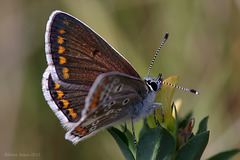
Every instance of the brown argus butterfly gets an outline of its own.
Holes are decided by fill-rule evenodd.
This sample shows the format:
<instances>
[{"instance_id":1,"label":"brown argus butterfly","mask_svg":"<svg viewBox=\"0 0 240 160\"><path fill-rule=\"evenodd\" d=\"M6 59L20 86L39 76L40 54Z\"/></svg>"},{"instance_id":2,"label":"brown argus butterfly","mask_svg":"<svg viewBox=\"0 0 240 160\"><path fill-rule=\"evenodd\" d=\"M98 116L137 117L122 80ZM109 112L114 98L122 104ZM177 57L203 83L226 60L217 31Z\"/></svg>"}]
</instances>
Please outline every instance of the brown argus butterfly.
<instances>
[{"instance_id":1,"label":"brown argus butterfly","mask_svg":"<svg viewBox=\"0 0 240 160\"><path fill-rule=\"evenodd\" d=\"M119 53L112 47L100 36L85 24L79 20L68 14L60 11L54 11L51 15L46 26L45 43L46 56L48 67L43 75L42 84L42 89L46 100L53 111L60 120L62 125L68 131L64 137L75 144L82 140L91 136L102 129L106 128L115 124L131 120L133 125L133 120L145 117L154 111L156 107L162 105L154 102L155 97L162 84L171 85L163 82L160 74L157 79L149 77L149 70L147 78L142 79L130 63ZM173 86L182 89L198 94L198 91L187 89L172 85ZM167 33L162 44L166 41L168 35ZM152 66L154 59L150 67Z\"/></svg>"}]
</instances>

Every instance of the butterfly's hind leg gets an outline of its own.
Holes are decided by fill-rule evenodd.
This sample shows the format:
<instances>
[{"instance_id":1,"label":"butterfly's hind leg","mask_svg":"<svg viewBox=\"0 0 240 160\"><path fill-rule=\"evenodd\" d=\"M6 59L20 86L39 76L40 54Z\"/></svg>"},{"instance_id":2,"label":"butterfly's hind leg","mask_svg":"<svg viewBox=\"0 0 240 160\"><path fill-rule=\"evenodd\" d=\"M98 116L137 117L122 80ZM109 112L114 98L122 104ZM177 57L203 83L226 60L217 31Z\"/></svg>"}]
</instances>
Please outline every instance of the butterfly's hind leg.
<instances>
[{"instance_id":1,"label":"butterfly's hind leg","mask_svg":"<svg viewBox=\"0 0 240 160\"><path fill-rule=\"evenodd\" d=\"M162 118L164 123L164 114L163 105L160 103L154 103L153 108L154 112L153 110L154 114L154 119L157 126L160 126L160 124L156 117L156 107L159 106L161 107L162 113Z\"/></svg>"},{"instance_id":2,"label":"butterfly's hind leg","mask_svg":"<svg viewBox=\"0 0 240 160\"><path fill-rule=\"evenodd\" d=\"M134 121L132 117L131 121L132 125L132 130L134 139L134 143L137 150L138 148L136 139L134 125Z\"/></svg>"}]
</instances>

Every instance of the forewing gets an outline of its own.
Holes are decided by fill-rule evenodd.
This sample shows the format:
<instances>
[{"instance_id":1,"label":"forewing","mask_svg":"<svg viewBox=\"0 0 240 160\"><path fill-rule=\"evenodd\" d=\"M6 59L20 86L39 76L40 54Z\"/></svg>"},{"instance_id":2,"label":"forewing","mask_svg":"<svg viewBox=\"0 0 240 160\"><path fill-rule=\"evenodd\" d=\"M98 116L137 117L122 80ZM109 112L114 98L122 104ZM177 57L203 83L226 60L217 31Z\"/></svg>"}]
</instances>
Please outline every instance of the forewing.
<instances>
[{"instance_id":1,"label":"forewing","mask_svg":"<svg viewBox=\"0 0 240 160\"><path fill-rule=\"evenodd\" d=\"M101 37L81 21L66 13L60 11L56 11L52 13L49 19L47 26L45 38L46 45L45 47L48 65L52 67L51 73L54 80L57 81L61 80L61 81L73 84L79 84L91 86L95 80L97 76L103 73L108 72L115 71L123 73L139 78L139 75L127 60L123 57Z\"/></svg>"}]
</instances>

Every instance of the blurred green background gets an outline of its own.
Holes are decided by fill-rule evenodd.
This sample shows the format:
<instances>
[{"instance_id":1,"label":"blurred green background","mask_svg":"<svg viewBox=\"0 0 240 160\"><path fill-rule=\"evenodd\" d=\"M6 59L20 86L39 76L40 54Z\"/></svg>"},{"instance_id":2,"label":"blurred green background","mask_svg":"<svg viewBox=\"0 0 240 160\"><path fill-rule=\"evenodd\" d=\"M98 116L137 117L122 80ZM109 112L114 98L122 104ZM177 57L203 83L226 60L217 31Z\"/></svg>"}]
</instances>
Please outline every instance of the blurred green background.
<instances>
[{"instance_id":1,"label":"blurred green background","mask_svg":"<svg viewBox=\"0 0 240 160\"><path fill-rule=\"evenodd\" d=\"M179 86L197 89L201 94L197 96L184 91L176 90L175 99L182 98L183 102L180 112L182 116L186 115L189 111L193 111L197 126L202 117L209 116L210 141L203 155L203 159L221 151L240 147L240 55L240 0L199 0L195 1L189 0L184 1L158 0L126 0L116 1L104 0L100 1L94 0L45 0L39 1L35 0L2 0L0 8L0 31L1 35L0 44L0 82L1 93L0 100L1 104L0 119L1 125L0 140L0 159L74 159L125 159L113 139L107 131L103 131L91 138L79 143L75 146L64 138L65 132L58 120L44 99L41 89L41 81L42 75L47 65L45 57L44 42L45 26L52 11L59 9L73 15L87 24L104 38L125 57L130 61L142 77L146 76L151 61L166 32L170 34L169 39L163 47L152 68L151 75L156 77L159 73L163 73L164 78L174 75L180 75ZM141 125L140 121L136 126L138 131ZM233 159L240 159L239 154ZM20 157L20 153L26 156Z\"/></svg>"}]
</instances>

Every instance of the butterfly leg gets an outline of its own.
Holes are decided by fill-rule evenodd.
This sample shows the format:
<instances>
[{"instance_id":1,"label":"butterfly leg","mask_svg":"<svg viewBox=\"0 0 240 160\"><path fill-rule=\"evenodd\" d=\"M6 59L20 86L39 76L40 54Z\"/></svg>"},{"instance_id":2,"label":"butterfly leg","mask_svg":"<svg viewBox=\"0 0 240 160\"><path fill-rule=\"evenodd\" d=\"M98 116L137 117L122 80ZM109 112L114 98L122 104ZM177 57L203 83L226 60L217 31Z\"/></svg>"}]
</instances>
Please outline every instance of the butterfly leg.
<instances>
[{"instance_id":1,"label":"butterfly leg","mask_svg":"<svg viewBox=\"0 0 240 160\"><path fill-rule=\"evenodd\" d=\"M133 118L131 119L132 125L132 130L134 139L134 143L137 150L138 149L137 144L135 133L134 127L134 123Z\"/></svg>"},{"instance_id":2,"label":"butterfly leg","mask_svg":"<svg viewBox=\"0 0 240 160\"><path fill-rule=\"evenodd\" d=\"M156 108L154 106L154 116L155 124L160 127L160 123L159 122L156 118Z\"/></svg>"},{"instance_id":3,"label":"butterfly leg","mask_svg":"<svg viewBox=\"0 0 240 160\"><path fill-rule=\"evenodd\" d=\"M157 126L160 126L159 122L156 118L156 107L159 106L161 107L162 113L162 118L164 123L164 114L163 105L160 103L154 103L153 107L154 111L154 119Z\"/></svg>"}]
</instances>

